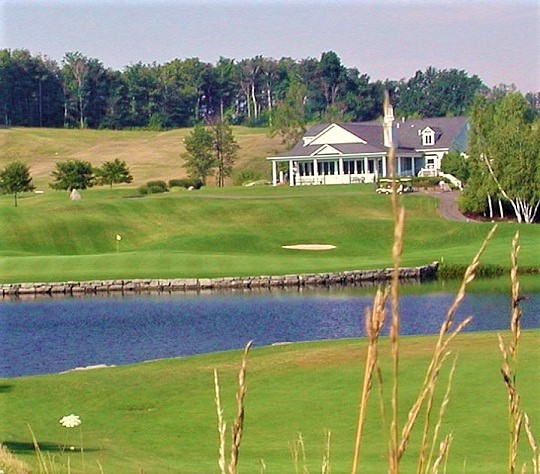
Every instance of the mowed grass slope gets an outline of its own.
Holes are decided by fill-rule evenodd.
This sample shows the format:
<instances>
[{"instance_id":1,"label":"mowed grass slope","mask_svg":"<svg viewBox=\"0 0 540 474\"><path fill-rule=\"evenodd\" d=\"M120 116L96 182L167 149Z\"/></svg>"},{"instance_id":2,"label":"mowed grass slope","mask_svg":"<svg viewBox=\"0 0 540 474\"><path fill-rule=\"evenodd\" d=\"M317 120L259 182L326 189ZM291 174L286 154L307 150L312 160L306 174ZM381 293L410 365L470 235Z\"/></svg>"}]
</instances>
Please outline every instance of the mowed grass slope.
<instances>
[{"instance_id":1,"label":"mowed grass slope","mask_svg":"<svg viewBox=\"0 0 540 474\"><path fill-rule=\"evenodd\" d=\"M217 472L218 442L214 401L213 370L218 369L225 418L229 427L236 413L235 393L240 352L215 354L83 372L0 380L2 416L0 439L20 457L32 464L35 460L27 423L31 426L46 453L51 453L58 466L66 466L69 455L72 472L80 472L80 454L76 452L61 453L62 446L79 446L79 431L62 428L57 421L64 415L74 413L81 416L86 472L99 472L98 460L106 473L157 472L207 473ZM264 460L267 473L295 472L290 450L299 433L304 438L308 472L319 472L324 449L324 430L331 431L331 472L350 472L366 345L364 340L342 340L260 348L251 351L248 364L245 428L240 457L240 472L260 472L260 459ZM496 333L467 334L459 336L452 344L453 357L458 356L449 405L441 429L441 435L454 434L448 462L448 472L494 473L506 471L508 434L506 393L499 369L501 363ZM402 424L415 397L432 353L435 337L404 337L400 343L401 374L400 417ZM525 331L521 342L518 384L523 408L529 414L533 428L540 423L537 371L539 362L538 331ZM365 430L360 469L364 473L386 472L386 443L379 411L378 390L374 387ZM420 422L401 465L404 473L415 472ZM386 394L390 393L390 348L386 337L380 344ZM449 367L440 373L440 394L444 393ZM517 465L530 458L525 441Z\"/></svg>"},{"instance_id":2,"label":"mowed grass slope","mask_svg":"<svg viewBox=\"0 0 540 474\"><path fill-rule=\"evenodd\" d=\"M28 194L21 198L16 209L10 196L0 196L0 282L78 280L120 278L159 278L236 276L339 271L364 268L381 268L391 265L389 259L393 229L389 197L374 194L372 185L309 187L207 188L197 191L174 190L167 194L139 197L133 188L110 189L105 188L82 191L82 201L70 202L67 192L49 191L42 195ZM451 222L438 217L438 201L434 198L414 194L401 197L408 211L403 265L421 265L436 260L462 264L469 263L492 224ZM540 267L540 256L537 251L540 240L540 226L503 223L500 227L484 258L484 263L508 266L511 239L518 228L521 233L521 266ZM324 243L336 245L336 249L323 252L295 251L283 249L283 244ZM117 234L123 238L119 243L116 239Z\"/></svg>"},{"instance_id":3,"label":"mowed grass slope","mask_svg":"<svg viewBox=\"0 0 540 474\"><path fill-rule=\"evenodd\" d=\"M183 162L181 155L185 150L183 140L192 130L188 128L165 131L129 130L125 131L105 130L87 130L24 128L0 129L0 168L15 160L20 160L29 166L35 185L40 189L48 189L55 163L72 159L88 161L98 167L105 161L111 161L118 158L127 162L134 179L133 184L139 186L150 180L160 179L165 181L186 176L186 172L181 166ZM266 128L233 127L235 138L240 147L236 164L237 170L250 169L260 173L265 178L269 178L270 168L265 157L278 153L284 149L278 138L268 138Z\"/></svg>"}]
</instances>

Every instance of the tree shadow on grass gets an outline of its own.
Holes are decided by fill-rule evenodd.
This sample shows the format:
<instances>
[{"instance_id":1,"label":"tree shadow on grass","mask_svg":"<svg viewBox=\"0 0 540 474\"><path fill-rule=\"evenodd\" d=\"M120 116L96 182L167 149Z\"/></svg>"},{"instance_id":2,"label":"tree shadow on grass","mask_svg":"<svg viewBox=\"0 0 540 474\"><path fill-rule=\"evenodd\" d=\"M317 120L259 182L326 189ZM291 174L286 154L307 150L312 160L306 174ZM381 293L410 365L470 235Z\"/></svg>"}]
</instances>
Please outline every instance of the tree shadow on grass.
<instances>
[{"instance_id":1,"label":"tree shadow on grass","mask_svg":"<svg viewBox=\"0 0 540 474\"><path fill-rule=\"evenodd\" d=\"M13 385L9 384L0 384L0 393L5 393L9 392L13 389Z\"/></svg>"},{"instance_id":2,"label":"tree shadow on grass","mask_svg":"<svg viewBox=\"0 0 540 474\"><path fill-rule=\"evenodd\" d=\"M2 444L8 448L8 450L15 454L27 454L25 453L35 452L35 448L33 442L11 441L3 441ZM69 448L60 443L56 443L44 441L38 441L39 449L43 452L58 453L67 452L71 452ZM93 452L98 451L101 449L93 448L88 448L84 446L83 447L84 452ZM76 445L74 452L80 452L80 448Z\"/></svg>"}]
</instances>

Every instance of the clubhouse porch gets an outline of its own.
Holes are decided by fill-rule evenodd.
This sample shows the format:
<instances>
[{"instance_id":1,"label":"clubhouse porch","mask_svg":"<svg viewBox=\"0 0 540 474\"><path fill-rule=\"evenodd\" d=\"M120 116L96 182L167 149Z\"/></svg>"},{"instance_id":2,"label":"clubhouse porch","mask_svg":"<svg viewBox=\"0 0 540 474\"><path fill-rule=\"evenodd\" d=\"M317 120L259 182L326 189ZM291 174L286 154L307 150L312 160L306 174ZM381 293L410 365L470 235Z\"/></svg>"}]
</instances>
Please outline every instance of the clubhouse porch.
<instances>
[{"instance_id":1,"label":"clubhouse porch","mask_svg":"<svg viewBox=\"0 0 540 474\"><path fill-rule=\"evenodd\" d=\"M365 155L360 156L288 157L270 157L272 164L272 182L274 186L287 183L291 186L365 183L375 183L379 177L388 177L390 173L386 155ZM423 158L417 155L409 154L398 155L396 162L396 176L415 176L423 165Z\"/></svg>"}]
</instances>

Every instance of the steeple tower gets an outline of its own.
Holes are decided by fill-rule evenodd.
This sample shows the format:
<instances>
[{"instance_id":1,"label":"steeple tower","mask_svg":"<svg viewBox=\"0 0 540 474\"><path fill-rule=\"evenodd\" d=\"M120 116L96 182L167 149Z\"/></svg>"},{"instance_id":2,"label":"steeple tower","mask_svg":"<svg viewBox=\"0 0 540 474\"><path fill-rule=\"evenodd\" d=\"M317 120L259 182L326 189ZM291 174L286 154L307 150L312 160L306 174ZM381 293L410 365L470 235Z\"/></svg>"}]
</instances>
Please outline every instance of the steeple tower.
<instances>
[{"instance_id":1,"label":"steeple tower","mask_svg":"<svg viewBox=\"0 0 540 474\"><path fill-rule=\"evenodd\" d=\"M393 147L391 146L398 147L395 139L395 135L393 131L394 116L393 112L393 108L388 101L385 105L386 105L384 113L385 112L383 124L383 139L384 139L383 143L385 147Z\"/></svg>"}]
</instances>

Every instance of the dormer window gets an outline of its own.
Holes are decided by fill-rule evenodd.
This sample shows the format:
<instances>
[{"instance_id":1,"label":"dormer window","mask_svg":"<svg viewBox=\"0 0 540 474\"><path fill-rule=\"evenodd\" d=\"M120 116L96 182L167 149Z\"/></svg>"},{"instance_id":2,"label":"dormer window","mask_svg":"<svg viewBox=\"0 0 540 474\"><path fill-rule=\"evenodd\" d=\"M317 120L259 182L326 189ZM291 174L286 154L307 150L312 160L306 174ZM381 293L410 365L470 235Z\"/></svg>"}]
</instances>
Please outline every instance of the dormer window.
<instances>
[{"instance_id":1,"label":"dormer window","mask_svg":"<svg viewBox=\"0 0 540 474\"><path fill-rule=\"evenodd\" d=\"M434 145L435 141L435 131L433 130L429 127L427 127L421 132L422 140L422 145L425 146Z\"/></svg>"}]
</instances>

